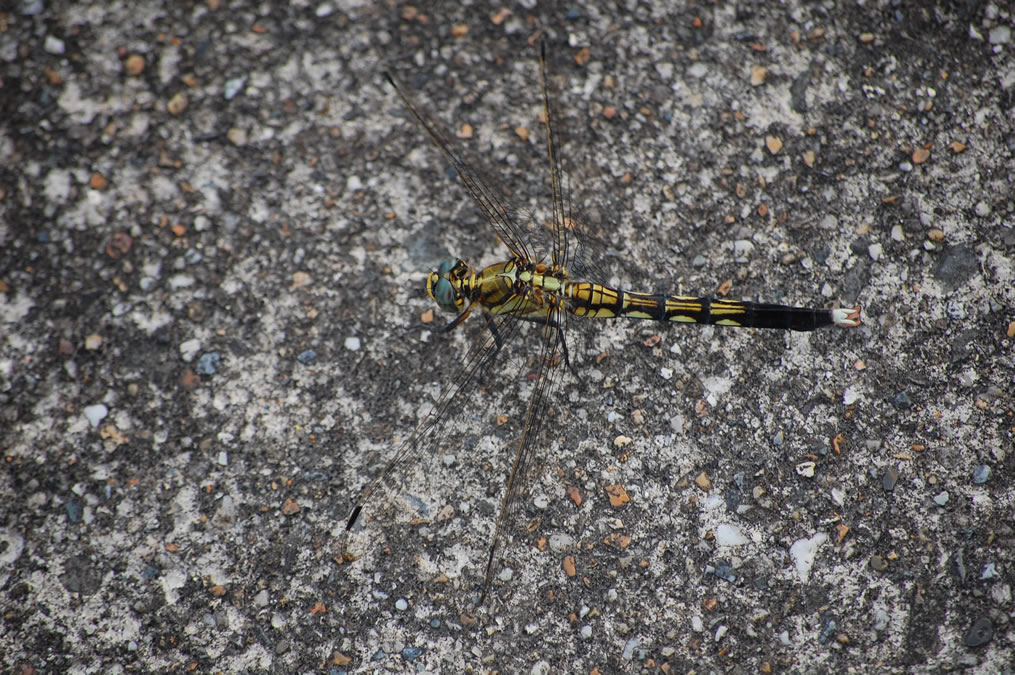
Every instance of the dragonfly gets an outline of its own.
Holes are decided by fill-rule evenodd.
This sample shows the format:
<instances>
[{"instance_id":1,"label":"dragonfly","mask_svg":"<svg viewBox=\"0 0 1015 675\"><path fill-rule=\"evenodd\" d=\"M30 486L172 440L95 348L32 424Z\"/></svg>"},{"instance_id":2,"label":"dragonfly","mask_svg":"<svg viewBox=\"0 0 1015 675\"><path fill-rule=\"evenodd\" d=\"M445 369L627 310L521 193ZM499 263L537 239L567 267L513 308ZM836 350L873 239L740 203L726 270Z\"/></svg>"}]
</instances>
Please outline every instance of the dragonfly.
<instances>
[{"instance_id":1,"label":"dragonfly","mask_svg":"<svg viewBox=\"0 0 1015 675\"><path fill-rule=\"evenodd\" d=\"M568 350L570 323L576 319L621 318L735 327L811 331L828 326L855 328L861 324L860 307L823 309L744 301L628 291L603 284L591 245L571 200L567 173L558 154L560 145L550 93L545 42L541 43L539 61L543 121L550 176L550 227L537 226L532 216L509 201L497 183L469 165L442 128L416 104L388 72L385 78L415 122L421 127L454 172L509 254L506 259L478 270L459 257L443 259L425 281L426 294L445 312L456 314L442 329L447 334L476 312L484 318L487 330L466 353L464 362L441 392L429 413L398 447L382 471L360 491L345 527L346 541L373 493L395 481L412 463L425 463L442 446L450 420L470 404L473 385L492 365L502 348L516 340L522 323L538 325L538 365L517 440L511 442L513 452L491 538L479 602L482 606L490 589L496 553L526 483L533 477L535 451L565 365L581 381ZM343 542L343 558L354 558Z\"/></svg>"}]
</instances>

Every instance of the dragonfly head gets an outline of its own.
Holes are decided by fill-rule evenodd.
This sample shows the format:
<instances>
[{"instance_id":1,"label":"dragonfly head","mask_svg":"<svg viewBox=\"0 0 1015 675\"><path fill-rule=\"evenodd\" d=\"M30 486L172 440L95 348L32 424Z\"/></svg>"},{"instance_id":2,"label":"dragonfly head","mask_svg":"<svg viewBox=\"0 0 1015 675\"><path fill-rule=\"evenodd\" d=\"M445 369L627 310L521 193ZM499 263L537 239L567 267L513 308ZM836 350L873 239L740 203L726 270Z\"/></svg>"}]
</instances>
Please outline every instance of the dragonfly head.
<instances>
[{"instance_id":1,"label":"dragonfly head","mask_svg":"<svg viewBox=\"0 0 1015 675\"><path fill-rule=\"evenodd\" d=\"M449 257L441 261L436 271L429 274L426 284L426 292L433 299L444 312L460 312L465 306L467 291L465 282L470 273L467 263L463 260Z\"/></svg>"}]
</instances>

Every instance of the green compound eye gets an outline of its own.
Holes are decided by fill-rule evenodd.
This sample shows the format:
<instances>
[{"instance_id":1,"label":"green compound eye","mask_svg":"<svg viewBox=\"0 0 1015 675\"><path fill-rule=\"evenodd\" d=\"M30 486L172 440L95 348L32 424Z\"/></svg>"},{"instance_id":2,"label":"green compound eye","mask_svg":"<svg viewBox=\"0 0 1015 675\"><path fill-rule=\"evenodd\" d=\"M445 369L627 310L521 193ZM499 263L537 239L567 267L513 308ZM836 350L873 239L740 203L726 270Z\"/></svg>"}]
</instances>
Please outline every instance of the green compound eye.
<instances>
[{"instance_id":1,"label":"green compound eye","mask_svg":"<svg viewBox=\"0 0 1015 675\"><path fill-rule=\"evenodd\" d=\"M453 312L457 311L457 304L456 302L457 294L451 283L446 278L440 278L432 289L433 297L441 309L445 311Z\"/></svg>"},{"instance_id":2,"label":"green compound eye","mask_svg":"<svg viewBox=\"0 0 1015 675\"><path fill-rule=\"evenodd\" d=\"M427 284L427 292L436 302L443 311L452 312L457 312L459 308L461 297L460 291L448 277L449 273L458 265L458 260L454 258L447 258L440 263L436 271L430 274Z\"/></svg>"}]
</instances>

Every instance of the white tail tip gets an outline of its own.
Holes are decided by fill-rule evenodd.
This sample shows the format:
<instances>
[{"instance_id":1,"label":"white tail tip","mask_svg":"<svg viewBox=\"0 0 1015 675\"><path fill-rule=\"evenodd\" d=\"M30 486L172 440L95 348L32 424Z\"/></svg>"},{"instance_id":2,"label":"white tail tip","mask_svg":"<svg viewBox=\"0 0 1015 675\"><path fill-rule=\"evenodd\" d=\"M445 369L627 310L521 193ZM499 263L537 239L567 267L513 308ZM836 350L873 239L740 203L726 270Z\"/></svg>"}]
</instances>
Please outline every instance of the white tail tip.
<instances>
[{"instance_id":1,"label":"white tail tip","mask_svg":"<svg viewBox=\"0 0 1015 675\"><path fill-rule=\"evenodd\" d=\"M833 323L838 326L846 328L858 327L861 323L860 313L861 309L860 305L850 309L832 309L832 315Z\"/></svg>"}]
</instances>

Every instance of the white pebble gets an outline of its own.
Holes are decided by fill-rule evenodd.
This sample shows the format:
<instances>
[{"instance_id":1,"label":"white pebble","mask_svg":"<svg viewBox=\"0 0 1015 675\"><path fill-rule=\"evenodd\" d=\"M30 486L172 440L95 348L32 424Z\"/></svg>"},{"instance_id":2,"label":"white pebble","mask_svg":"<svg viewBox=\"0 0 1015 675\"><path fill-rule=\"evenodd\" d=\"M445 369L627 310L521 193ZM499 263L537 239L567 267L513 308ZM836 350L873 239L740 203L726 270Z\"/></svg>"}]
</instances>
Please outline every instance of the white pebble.
<instances>
[{"instance_id":1,"label":"white pebble","mask_svg":"<svg viewBox=\"0 0 1015 675\"><path fill-rule=\"evenodd\" d=\"M805 461L796 465L796 472L803 477L812 478L815 474L816 464L812 461Z\"/></svg>"},{"instance_id":2,"label":"white pebble","mask_svg":"<svg viewBox=\"0 0 1015 675\"><path fill-rule=\"evenodd\" d=\"M699 79L703 77L707 74L707 67L702 61L697 61L688 68L687 72L689 76Z\"/></svg>"},{"instance_id":3,"label":"white pebble","mask_svg":"<svg viewBox=\"0 0 1015 675\"><path fill-rule=\"evenodd\" d=\"M574 544L574 538L568 535L561 533L556 533L551 535L550 535L548 543L551 551L558 552L563 552L571 549Z\"/></svg>"},{"instance_id":4,"label":"white pebble","mask_svg":"<svg viewBox=\"0 0 1015 675\"><path fill-rule=\"evenodd\" d=\"M408 601L404 598L399 598L395 604L395 608L399 611L403 611L407 610L409 606Z\"/></svg>"},{"instance_id":5,"label":"white pebble","mask_svg":"<svg viewBox=\"0 0 1015 675\"><path fill-rule=\"evenodd\" d=\"M735 525L729 524L720 524L715 530L714 534L716 544L720 546L740 546L748 543L749 539L745 536L740 528Z\"/></svg>"},{"instance_id":6,"label":"white pebble","mask_svg":"<svg viewBox=\"0 0 1015 675\"><path fill-rule=\"evenodd\" d=\"M734 257L737 262L746 261L746 259L753 251L755 247L753 243L749 240L741 239L734 242Z\"/></svg>"},{"instance_id":7,"label":"white pebble","mask_svg":"<svg viewBox=\"0 0 1015 675\"><path fill-rule=\"evenodd\" d=\"M805 583L809 580L810 574L815 561L818 548L827 541L828 536L821 531L808 539L800 539L793 543L790 548L789 553L794 562L798 574L801 580Z\"/></svg>"},{"instance_id":8,"label":"white pebble","mask_svg":"<svg viewBox=\"0 0 1015 675\"><path fill-rule=\"evenodd\" d=\"M176 290L192 286L196 283L195 277L185 274L178 274L173 276L169 280L169 286L171 290Z\"/></svg>"},{"instance_id":9,"label":"white pebble","mask_svg":"<svg viewBox=\"0 0 1015 675\"><path fill-rule=\"evenodd\" d=\"M44 50L48 53L56 55L60 55L64 54L66 50L64 41L52 35L47 35L44 42Z\"/></svg>"},{"instance_id":10,"label":"white pebble","mask_svg":"<svg viewBox=\"0 0 1015 675\"><path fill-rule=\"evenodd\" d=\"M1008 44L1011 40L1011 28L1006 25L1000 25L991 29L988 34L988 39L991 44Z\"/></svg>"},{"instance_id":11,"label":"white pebble","mask_svg":"<svg viewBox=\"0 0 1015 675\"><path fill-rule=\"evenodd\" d=\"M107 417L109 412L107 406L100 404L93 405L90 405L83 408L83 413L88 420L92 427L97 427L102 420Z\"/></svg>"},{"instance_id":12,"label":"white pebble","mask_svg":"<svg viewBox=\"0 0 1015 675\"><path fill-rule=\"evenodd\" d=\"M361 341L358 337L352 336L354 337L346 337L344 344L345 348L350 351L358 351L361 347Z\"/></svg>"},{"instance_id":13,"label":"white pebble","mask_svg":"<svg viewBox=\"0 0 1015 675\"><path fill-rule=\"evenodd\" d=\"M201 344L200 340L195 338L196 339L187 340L180 344L179 349L181 356L185 362L189 362L193 360L196 355L201 348Z\"/></svg>"},{"instance_id":14,"label":"white pebble","mask_svg":"<svg viewBox=\"0 0 1015 675\"><path fill-rule=\"evenodd\" d=\"M853 387L851 386L846 388L843 395L843 403L846 405L851 405L855 403L859 400L859 392Z\"/></svg>"}]
</instances>

